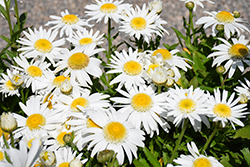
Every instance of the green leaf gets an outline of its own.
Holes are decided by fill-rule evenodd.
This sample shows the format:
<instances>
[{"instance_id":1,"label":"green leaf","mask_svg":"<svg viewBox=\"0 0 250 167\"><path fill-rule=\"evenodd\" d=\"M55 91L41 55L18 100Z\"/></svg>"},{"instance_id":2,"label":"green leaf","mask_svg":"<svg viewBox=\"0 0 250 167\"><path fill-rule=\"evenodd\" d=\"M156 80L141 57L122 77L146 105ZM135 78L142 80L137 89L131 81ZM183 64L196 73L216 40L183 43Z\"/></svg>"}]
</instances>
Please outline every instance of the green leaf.
<instances>
[{"instance_id":1,"label":"green leaf","mask_svg":"<svg viewBox=\"0 0 250 167\"><path fill-rule=\"evenodd\" d=\"M137 160L138 159L134 159L133 162L133 164L137 167L150 167L149 163L148 165L146 161L142 162Z\"/></svg>"},{"instance_id":2,"label":"green leaf","mask_svg":"<svg viewBox=\"0 0 250 167\"><path fill-rule=\"evenodd\" d=\"M0 6L0 12L2 13L6 20L7 20L7 13L5 9L1 4Z\"/></svg>"},{"instance_id":3,"label":"green leaf","mask_svg":"<svg viewBox=\"0 0 250 167\"><path fill-rule=\"evenodd\" d=\"M1 38L5 41L9 43L11 43L10 39L4 36L0 35Z\"/></svg>"},{"instance_id":4,"label":"green leaf","mask_svg":"<svg viewBox=\"0 0 250 167\"><path fill-rule=\"evenodd\" d=\"M21 25L21 29L25 27L24 26L26 22L27 17L27 13L25 12L26 13L22 13L19 18Z\"/></svg>"},{"instance_id":5,"label":"green leaf","mask_svg":"<svg viewBox=\"0 0 250 167\"><path fill-rule=\"evenodd\" d=\"M230 161L230 159L229 155L226 155L222 156L220 163L224 166L227 167L235 167L231 165L229 161Z\"/></svg>"},{"instance_id":6,"label":"green leaf","mask_svg":"<svg viewBox=\"0 0 250 167\"><path fill-rule=\"evenodd\" d=\"M197 88L199 85L196 75L194 78L193 77L189 83L189 86L193 85L193 88Z\"/></svg>"},{"instance_id":7,"label":"green leaf","mask_svg":"<svg viewBox=\"0 0 250 167\"><path fill-rule=\"evenodd\" d=\"M250 125L248 125L238 130L237 131L234 136L234 139L240 137L246 139L248 139L249 141L250 137Z\"/></svg>"},{"instance_id":8,"label":"green leaf","mask_svg":"<svg viewBox=\"0 0 250 167\"><path fill-rule=\"evenodd\" d=\"M204 63L200 58L197 52L198 51L194 51L193 56L193 63L194 61L193 67L195 71L200 70L200 69L206 71L206 68L203 63Z\"/></svg>"},{"instance_id":9,"label":"green leaf","mask_svg":"<svg viewBox=\"0 0 250 167\"><path fill-rule=\"evenodd\" d=\"M176 35L180 37L186 41L187 41L187 39L181 32L176 29L172 27L171 28L175 31Z\"/></svg>"},{"instance_id":10,"label":"green leaf","mask_svg":"<svg viewBox=\"0 0 250 167\"><path fill-rule=\"evenodd\" d=\"M160 163L159 162L155 156L145 147L144 146L143 150L147 158L154 167L161 167Z\"/></svg>"},{"instance_id":11,"label":"green leaf","mask_svg":"<svg viewBox=\"0 0 250 167\"><path fill-rule=\"evenodd\" d=\"M16 57L17 55L12 52L8 50L6 50L6 53L12 58Z\"/></svg>"},{"instance_id":12,"label":"green leaf","mask_svg":"<svg viewBox=\"0 0 250 167\"><path fill-rule=\"evenodd\" d=\"M248 148L245 148L241 150L242 154L243 154L244 158L246 161L249 167L250 165L250 152Z\"/></svg>"}]
</instances>

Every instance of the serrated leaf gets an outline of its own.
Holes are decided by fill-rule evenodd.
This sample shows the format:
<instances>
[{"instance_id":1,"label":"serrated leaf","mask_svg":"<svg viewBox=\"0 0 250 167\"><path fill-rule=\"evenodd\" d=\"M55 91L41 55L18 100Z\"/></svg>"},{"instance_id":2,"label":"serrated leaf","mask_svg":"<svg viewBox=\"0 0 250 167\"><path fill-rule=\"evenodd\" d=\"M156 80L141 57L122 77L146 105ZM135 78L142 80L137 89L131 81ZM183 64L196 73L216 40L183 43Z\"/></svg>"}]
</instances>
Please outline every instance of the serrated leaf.
<instances>
[{"instance_id":1,"label":"serrated leaf","mask_svg":"<svg viewBox=\"0 0 250 167\"><path fill-rule=\"evenodd\" d=\"M234 136L234 140L236 138L242 137L240 138L248 139L249 141L250 137L250 125L248 125L238 130L237 131Z\"/></svg>"},{"instance_id":2,"label":"serrated leaf","mask_svg":"<svg viewBox=\"0 0 250 167\"><path fill-rule=\"evenodd\" d=\"M250 165L250 152L248 148L245 148L241 150L242 154L243 154L244 158L246 161L249 167Z\"/></svg>"},{"instance_id":3,"label":"serrated leaf","mask_svg":"<svg viewBox=\"0 0 250 167\"><path fill-rule=\"evenodd\" d=\"M145 147L144 146L143 150L147 158L151 164L155 167L161 167L160 163L154 155Z\"/></svg>"}]
</instances>

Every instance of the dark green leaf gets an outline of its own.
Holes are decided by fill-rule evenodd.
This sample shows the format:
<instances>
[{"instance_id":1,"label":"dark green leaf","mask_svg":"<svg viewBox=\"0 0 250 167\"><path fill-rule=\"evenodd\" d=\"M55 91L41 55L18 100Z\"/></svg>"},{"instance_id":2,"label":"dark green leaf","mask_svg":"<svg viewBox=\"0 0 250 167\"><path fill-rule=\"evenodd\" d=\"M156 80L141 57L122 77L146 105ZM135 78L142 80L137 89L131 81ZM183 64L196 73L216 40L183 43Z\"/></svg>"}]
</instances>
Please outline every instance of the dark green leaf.
<instances>
[{"instance_id":1,"label":"dark green leaf","mask_svg":"<svg viewBox=\"0 0 250 167\"><path fill-rule=\"evenodd\" d=\"M250 125L248 125L238 130L237 131L234 136L234 139L239 137L247 139L250 139Z\"/></svg>"},{"instance_id":2,"label":"dark green leaf","mask_svg":"<svg viewBox=\"0 0 250 167\"><path fill-rule=\"evenodd\" d=\"M147 158L151 164L155 167L161 167L161 166L158 160L157 161L157 157L156 157L145 147L144 146L143 150Z\"/></svg>"},{"instance_id":3,"label":"dark green leaf","mask_svg":"<svg viewBox=\"0 0 250 167\"><path fill-rule=\"evenodd\" d=\"M246 161L249 167L250 165L250 152L248 148L245 148L241 150L242 154L243 154L244 158Z\"/></svg>"}]
</instances>

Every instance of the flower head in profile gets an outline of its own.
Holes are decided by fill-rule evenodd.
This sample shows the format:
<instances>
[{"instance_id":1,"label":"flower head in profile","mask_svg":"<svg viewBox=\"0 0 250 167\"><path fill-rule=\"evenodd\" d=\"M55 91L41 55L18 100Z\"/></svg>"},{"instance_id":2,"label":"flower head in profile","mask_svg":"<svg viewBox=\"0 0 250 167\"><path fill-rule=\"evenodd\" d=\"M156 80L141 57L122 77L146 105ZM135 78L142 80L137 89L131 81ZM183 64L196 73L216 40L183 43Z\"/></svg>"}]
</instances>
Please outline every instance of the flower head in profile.
<instances>
[{"instance_id":1,"label":"flower head in profile","mask_svg":"<svg viewBox=\"0 0 250 167\"><path fill-rule=\"evenodd\" d=\"M247 27L242 24L242 22L247 22L243 20L244 19L234 17L234 14L227 11L223 11L215 12L217 11L213 11L211 12L203 12L205 13L209 15L209 16L202 17L198 20L197 20L196 24L200 25L204 24L204 28L206 29L208 27L212 25L212 30L213 34L211 35L215 36L217 31L216 28L217 25L222 25L223 28L224 26L224 30L225 36L226 38L230 38L232 32L232 36L236 31L237 33L237 35L240 36L242 31L243 32L246 31L250 33L250 31Z\"/></svg>"},{"instance_id":2,"label":"flower head in profile","mask_svg":"<svg viewBox=\"0 0 250 167\"><path fill-rule=\"evenodd\" d=\"M86 4L85 9L89 10L87 12L86 10L87 16L92 16L87 20L96 20L97 23L103 20L104 18L104 21L105 25L108 21L108 19L112 19L117 23L119 22L120 16L123 10L129 10L132 5L125 3L123 5L123 0L120 1L116 0L104 0L98 1L100 0L95 0L96 4L87 5Z\"/></svg>"},{"instance_id":3,"label":"flower head in profile","mask_svg":"<svg viewBox=\"0 0 250 167\"><path fill-rule=\"evenodd\" d=\"M208 58L212 57L216 57L213 61L213 62L212 66L217 65L217 67L221 65L223 62L227 61L224 66L225 68L225 73L229 71L228 77L230 78L234 75L235 71L238 68L242 73L244 70L244 63L246 63L249 67L250 65L250 59L249 61L250 55L250 45L248 45L249 40L245 40L245 35L244 37L243 35L238 38L240 39L232 38L233 44L230 43L226 40L222 38L217 38L223 42L224 43L214 47L213 50L217 50L218 51L211 53L212 54L208 55Z\"/></svg>"},{"instance_id":4,"label":"flower head in profile","mask_svg":"<svg viewBox=\"0 0 250 167\"><path fill-rule=\"evenodd\" d=\"M54 29L57 30L61 29L60 32L60 36L61 38L64 34L69 37L72 37L74 30L78 30L82 31L84 30L83 26L92 27L83 19L82 19L76 15L72 14L71 15L67 9L66 8L65 12L63 11L61 12L61 16L62 17L58 16L51 15L50 18L55 19L52 21L48 21L45 25L47 26L51 25L55 25L50 29Z\"/></svg>"},{"instance_id":5,"label":"flower head in profile","mask_svg":"<svg viewBox=\"0 0 250 167\"><path fill-rule=\"evenodd\" d=\"M214 4L214 2L209 0L179 0L181 1L185 1L186 2L184 3L193 2L194 6L193 11L196 11L197 4L198 5L203 8L204 8L204 4L203 6L202 2L206 1L204 2L208 2Z\"/></svg>"},{"instance_id":6,"label":"flower head in profile","mask_svg":"<svg viewBox=\"0 0 250 167\"><path fill-rule=\"evenodd\" d=\"M224 166L215 158L210 156L207 156L200 154L198 149L194 142L191 142L191 144L188 143L187 146L188 149L191 154L192 155L179 155L181 156L173 161L178 164L180 164L174 167L222 167Z\"/></svg>"}]
</instances>

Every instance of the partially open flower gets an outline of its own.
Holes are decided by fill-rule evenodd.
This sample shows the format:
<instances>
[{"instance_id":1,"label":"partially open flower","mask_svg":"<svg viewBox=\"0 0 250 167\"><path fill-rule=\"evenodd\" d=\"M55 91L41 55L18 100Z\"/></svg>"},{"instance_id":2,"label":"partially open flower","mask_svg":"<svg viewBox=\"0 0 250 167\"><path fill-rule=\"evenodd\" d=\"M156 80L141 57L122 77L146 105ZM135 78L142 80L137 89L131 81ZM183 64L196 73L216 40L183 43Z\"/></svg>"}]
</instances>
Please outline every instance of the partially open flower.
<instances>
[{"instance_id":1,"label":"partially open flower","mask_svg":"<svg viewBox=\"0 0 250 167\"><path fill-rule=\"evenodd\" d=\"M153 1L152 1L148 3L149 5L149 11L155 10L157 14L160 14L162 11L162 1L160 0L155 0Z\"/></svg>"},{"instance_id":2,"label":"partially open flower","mask_svg":"<svg viewBox=\"0 0 250 167\"><path fill-rule=\"evenodd\" d=\"M70 83L68 79L65 79L61 84L61 85L60 89L62 93L67 95L71 93L73 88L73 87Z\"/></svg>"},{"instance_id":3,"label":"partially open flower","mask_svg":"<svg viewBox=\"0 0 250 167\"><path fill-rule=\"evenodd\" d=\"M83 165L81 161L77 158L75 158L69 163L69 167L82 167Z\"/></svg>"},{"instance_id":4,"label":"partially open flower","mask_svg":"<svg viewBox=\"0 0 250 167\"><path fill-rule=\"evenodd\" d=\"M14 131L17 127L17 122L15 118L14 118L10 112L9 113L5 113L5 111L1 116L1 127L4 132L10 132Z\"/></svg>"},{"instance_id":5,"label":"partially open flower","mask_svg":"<svg viewBox=\"0 0 250 167\"><path fill-rule=\"evenodd\" d=\"M42 164L43 165L47 167L48 166L52 166L54 163L55 165L56 159L54 152L47 150L45 150L41 152L39 156L40 160Z\"/></svg>"},{"instance_id":6,"label":"partially open flower","mask_svg":"<svg viewBox=\"0 0 250 167\"><path fill-rule=\"evenodd\" d=\"M104 151L100 151L97 157L98 162L103 163L107 162L113 157L114 153L114 151L112 150L102 150Z\"/></svg>"}]
</instances>

